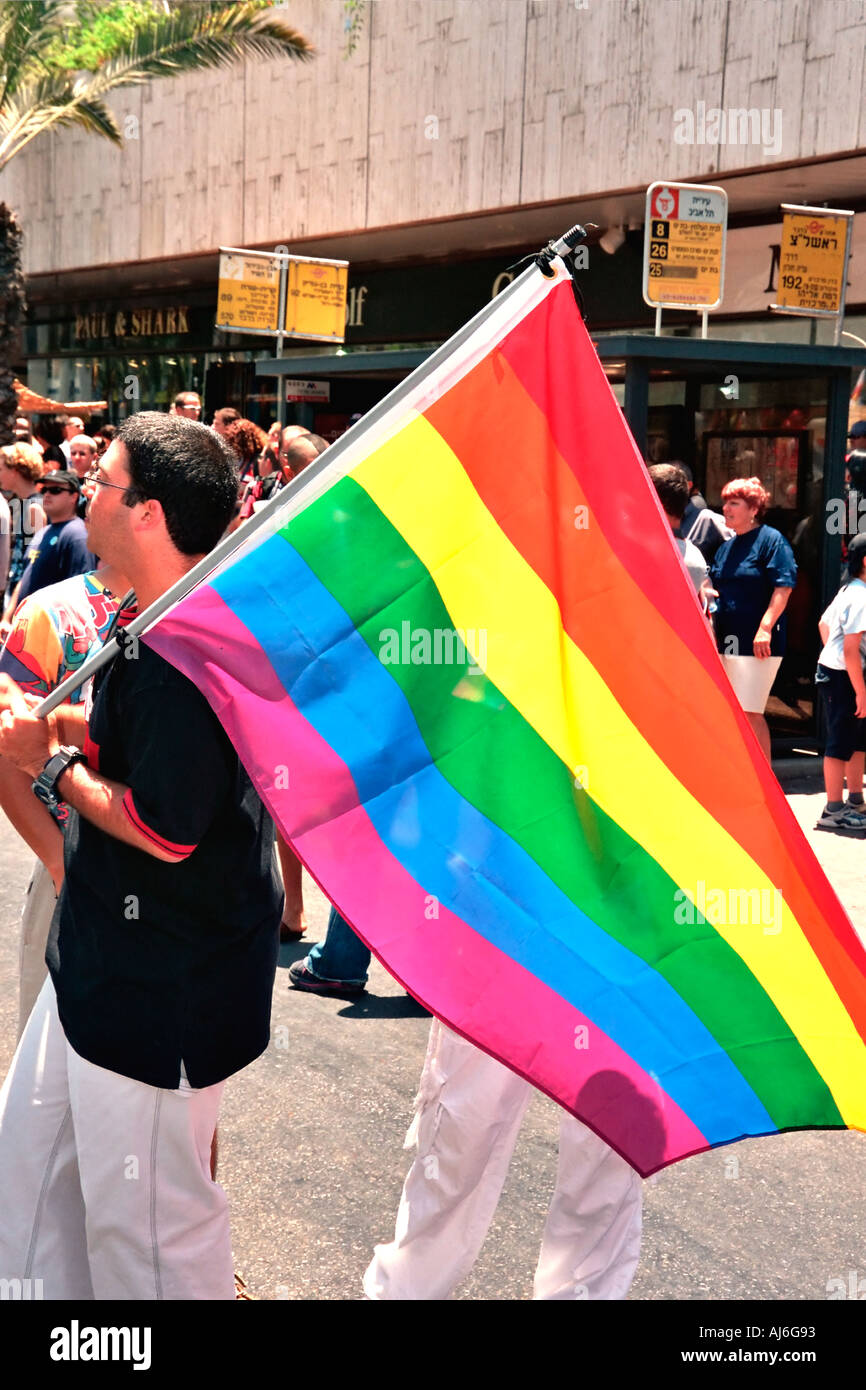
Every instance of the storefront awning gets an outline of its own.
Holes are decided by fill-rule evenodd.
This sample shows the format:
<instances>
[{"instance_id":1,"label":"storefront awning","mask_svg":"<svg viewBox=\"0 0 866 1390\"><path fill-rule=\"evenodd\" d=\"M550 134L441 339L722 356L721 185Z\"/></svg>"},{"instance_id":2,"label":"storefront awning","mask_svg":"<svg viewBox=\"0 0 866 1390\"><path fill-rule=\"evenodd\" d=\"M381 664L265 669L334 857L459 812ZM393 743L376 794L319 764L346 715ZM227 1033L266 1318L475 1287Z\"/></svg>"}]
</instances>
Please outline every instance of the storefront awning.
<instances>
[{"instance_id":1,"label":"storefront awning","mask_svg":"<svg viewBox=\"0 0 866 1390\"><path fill-rule=\"evenodd\" d=\"M257 376L282 376L310 378L326 377L334 375L373 376L390 373L412 371L424 361L434 349L417 349L407 348L340 352L316 355L261 359L254 362Z\"/></svg>"},{"instance_id":2,"label":"storefront awning","mask_svg":"<svg viewBox=\"0 0 866 1390\"><path fill-rule=\"evenodd\" d=\"M38 394L16 379L14 384L18 399L18 410L23 413L71 413L81 415L88 415L94 412L108 410L108 401L94 401L88 402L78 401L62 403Z\"/></svg>"}]
</instances>

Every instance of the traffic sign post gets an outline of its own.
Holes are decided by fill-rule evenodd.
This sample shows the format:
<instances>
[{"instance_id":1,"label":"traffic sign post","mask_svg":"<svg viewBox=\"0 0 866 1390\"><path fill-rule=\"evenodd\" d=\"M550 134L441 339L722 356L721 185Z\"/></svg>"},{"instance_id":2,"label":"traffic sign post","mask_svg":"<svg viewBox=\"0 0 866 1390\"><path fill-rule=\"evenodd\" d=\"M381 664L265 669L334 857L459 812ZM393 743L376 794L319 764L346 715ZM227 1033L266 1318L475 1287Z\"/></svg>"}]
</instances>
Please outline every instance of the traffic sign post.
<instances>
[{"instance_id":1,"label":"traffic sign post","mask_svg":"<svg viewBox=\"0 0 866 1390\"><path fill-rule=\"evenodd\" d=\"M347 294L348 262L292 258L288 266L287 294L283 322L286 335L321 341L343 343L345 335L345 310Z\"/></svg>"},{"instance_id":2,"label":"traffic sign post","mask_svg":"<svg viewBox=\"0 0 866 1390\"><path fill-rule=\"evenodd\" d=\"M216 328L272 336L278 332L281 270L280 255L221 247Z\"/></svg>"},{"instance_id":3,"label":"traffic sign post","mask_svg":"<svg viewBox=\"0 0 866 1390\"><path fill-rule=\"evenodd\" d=\"M720 187L660 182L648 186L646 199L643 288L643 300L656 310L656 335L660 333L661 313L663 308L695 309L702 311L702 337L707 337L707 313L721 304L723 296L727 210L727 194Z\"/></svg>"},{"instance_id":4,"label":"traffic sign post","mask_svg":"<svg viewBox=\"0 0 866 1390\"><path fill-rule=\"evenodd\" d=\"M284 337L336 343L344 343L348 271L348 261L296 256L283 252L265 252L220 246L219 284L216 326L219 330L276 337L277 356L282 353ZM277 413L280 424L284 422L283 376L277 376Z\"/></svg>"},{"instance_id":5,"label":"traffic sign post","mask_svg":"<svg viewBox=\"0 0 866 1390\"><path fill-rule=\"evenodd\" d=\"M854 215L852 211L782 204L783 222L778 275L778 302L770 306L772 311L815 318L830 318L835 320L834 344L839 345L845 309L845 296L852 227Z\"/></svg>"}]
</instances>

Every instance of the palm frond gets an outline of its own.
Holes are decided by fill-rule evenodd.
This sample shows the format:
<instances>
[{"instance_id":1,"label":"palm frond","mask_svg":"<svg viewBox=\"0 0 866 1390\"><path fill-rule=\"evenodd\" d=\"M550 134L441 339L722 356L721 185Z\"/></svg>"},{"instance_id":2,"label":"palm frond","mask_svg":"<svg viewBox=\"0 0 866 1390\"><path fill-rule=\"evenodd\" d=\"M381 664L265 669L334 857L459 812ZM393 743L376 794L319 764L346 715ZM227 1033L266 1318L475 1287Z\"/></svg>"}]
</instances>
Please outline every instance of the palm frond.
<instances>
[{"instance_id":1,"label":"palm frond","mask_svg":"<svg viewBox=\"0 0 866 1390\"><path fill-rule=\"evenodd\" d=\"M103 64L93 78L93 91L101 94L121 87L141 84L158 77L170 77L201 69L227 67L246 55L269 59L282 56L305 61L314 55L314 48L299 32L251 0L243 0L239 3L213 5L196 0L191 1L141 29L127 49Z\"/></svg>"},{"instance_id":2,"label":"palm frond","mask_svg":"<svg viewBox=\"0 0 866 1390\"><path fill-rule=\"evenodd\" d=\"M225 67L244 57L310 59L315 50L299 32L262 7L261 0L245 0L232 4L193 0L147 18L131 41L90 75L47 70L39 56L76 8L72 0L21 0L19 22L5 11L16 7L0 2L0 62L8 51L4 96L0 102L0 170L36 136L60 125L77 125L120 144L121 138L116 120L103 100L110 91L203 69ZM49 32L47 40L40 24Z\"/></svg>"},{"instance_id":3,"label":"palm frond","mask_svg":"<svg viewBox=\"0 0 866 1390\"><path fill-rule=\"evenodd\" d=\"M21 0L13 4L0 4L0 109L20 86L35 80L46 72L41 59L45 51L74 19L75 7L70 0Z\"/></svg>"},{"instance_id":4,"label":"palm frond","mask_svg":"<svg viewBox=\"0 0 866 1390\"><path fill-rule=\"evenodd\" d=\"M14 100L8 102L0 112L0 170L33 139L51 129L60 126L78 126L109 139L116 144L122 144L121 134L114 116L100 96L94 94L87 79L71 80L68 75L62 74L52 78L43 78L28 88L21 89Z\"/></svg>"}]
</instances>

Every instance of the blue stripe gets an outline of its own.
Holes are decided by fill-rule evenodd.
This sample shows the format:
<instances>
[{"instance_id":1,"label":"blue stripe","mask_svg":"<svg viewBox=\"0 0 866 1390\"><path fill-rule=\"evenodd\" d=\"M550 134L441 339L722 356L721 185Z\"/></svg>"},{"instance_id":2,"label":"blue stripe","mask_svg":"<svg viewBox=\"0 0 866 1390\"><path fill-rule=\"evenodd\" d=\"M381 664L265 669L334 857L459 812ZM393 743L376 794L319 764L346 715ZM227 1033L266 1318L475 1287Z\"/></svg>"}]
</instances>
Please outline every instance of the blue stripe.
<instances>
[{"instance_id":1,"label":"blue stripe","mask_svg":"<svg viewBox=\"0 0 866 1390\"><path fill-rule=\"evenodd\" d=\"M773 1132L777 1127L750 1086L701 1021L661 975L601 929L572 902L516 842L462 797L433 765L405 695L356 630L352 622L285 538L276 536L214 580L213 587L263 648L296 707L349 768L364 807L387 849L423 888L490 942L588 1016L665 1089L712 1143L727 1140L731 1134Z\"/></svg>"}]
</instances>

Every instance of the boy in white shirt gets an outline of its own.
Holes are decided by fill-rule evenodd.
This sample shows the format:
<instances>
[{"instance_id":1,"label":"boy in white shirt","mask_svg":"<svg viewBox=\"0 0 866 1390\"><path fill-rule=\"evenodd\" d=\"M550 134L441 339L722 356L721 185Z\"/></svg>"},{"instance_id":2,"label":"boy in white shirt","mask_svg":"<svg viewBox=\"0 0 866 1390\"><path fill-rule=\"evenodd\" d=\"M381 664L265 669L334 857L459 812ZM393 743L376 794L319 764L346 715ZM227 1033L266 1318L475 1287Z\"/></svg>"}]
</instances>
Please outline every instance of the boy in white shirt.
<instances>
[{"instance_id":1,"label":"boy in white shirt","mask_svg":"<svg viewBox=\"0 0 866 1390\"><path fill-rule=\"evenodd\" d=\"M866 684L863 666L866 654L866 535L858 533L851 541L848 552L849 582L841 588L820 619L819 629L824 645L819 658L816 683L823 695L827 727L824 762L824 777L827 802L815 828L861 837L866 836L866 807L863 794L864 766L866 759ZM843 786L847 779L848 803L843 802Z\"/></svg>"}]
</instances>

